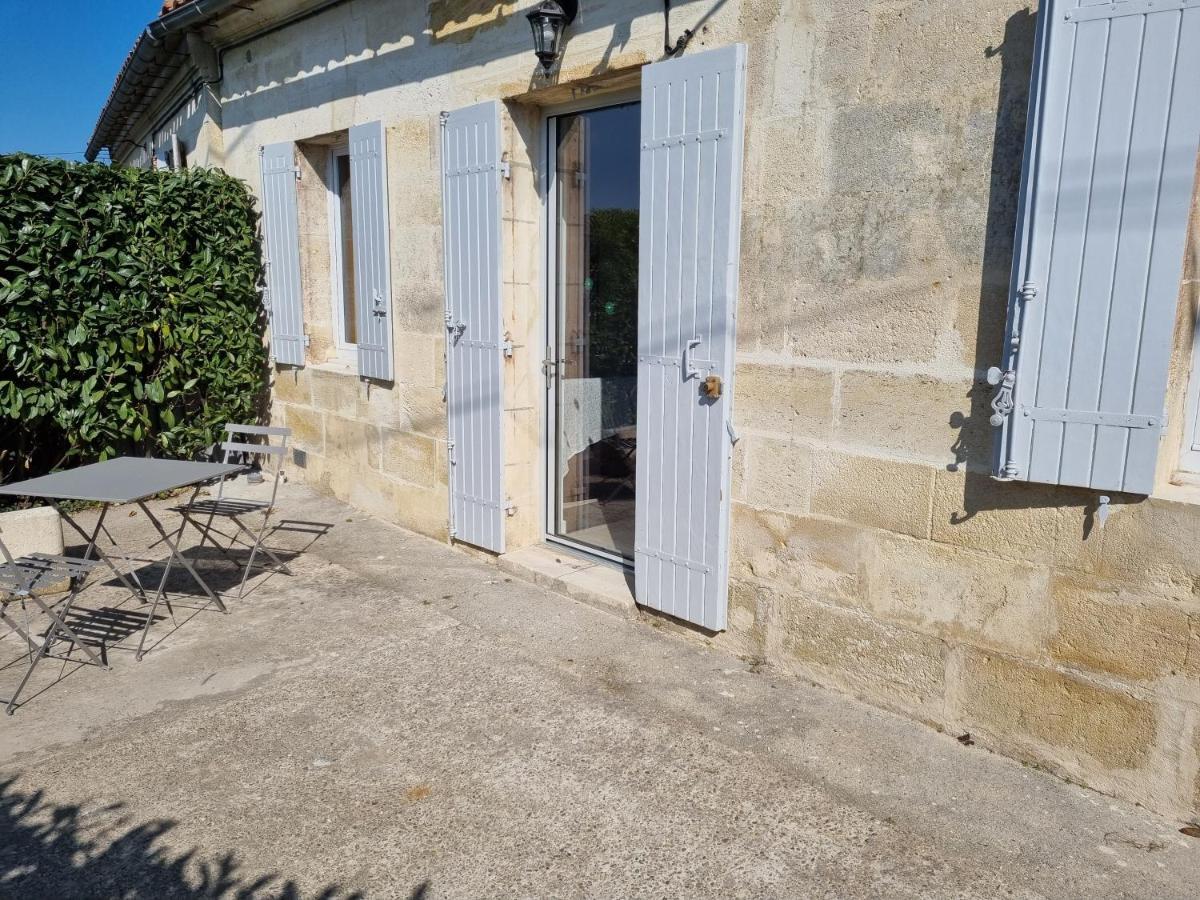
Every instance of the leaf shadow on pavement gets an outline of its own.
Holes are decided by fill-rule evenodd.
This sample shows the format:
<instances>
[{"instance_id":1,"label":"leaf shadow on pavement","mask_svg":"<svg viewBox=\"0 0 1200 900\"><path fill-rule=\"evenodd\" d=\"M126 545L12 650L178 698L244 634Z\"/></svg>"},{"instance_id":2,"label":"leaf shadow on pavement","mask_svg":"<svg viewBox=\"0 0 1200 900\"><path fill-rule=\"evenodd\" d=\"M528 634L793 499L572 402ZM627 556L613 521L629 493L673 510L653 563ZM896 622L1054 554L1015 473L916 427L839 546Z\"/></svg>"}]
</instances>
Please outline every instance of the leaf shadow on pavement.
<instances>
[{"instance_id":1,"label":"leaf shadow on pavement","mask_svg":"<svg viewBox=\"0 0 1200 900\"><path fill-rule=\"evenodd\" d=\"M169 819L152 819L137 824L120 803L56 804L40 789L25 791L18 786L19 776L0 777L0 896L74 898L189 898L193 900L236 898L243 900L318 898L325 900L359 900L364 894L333 884L314 890L304 890L294 881L277 872L258 874L246 870L233 851L209 855L196 848L177 852L163 840L179 823ZM424 896L428 882L417 888L414 896Z\"/></svg>"}]
</instances>

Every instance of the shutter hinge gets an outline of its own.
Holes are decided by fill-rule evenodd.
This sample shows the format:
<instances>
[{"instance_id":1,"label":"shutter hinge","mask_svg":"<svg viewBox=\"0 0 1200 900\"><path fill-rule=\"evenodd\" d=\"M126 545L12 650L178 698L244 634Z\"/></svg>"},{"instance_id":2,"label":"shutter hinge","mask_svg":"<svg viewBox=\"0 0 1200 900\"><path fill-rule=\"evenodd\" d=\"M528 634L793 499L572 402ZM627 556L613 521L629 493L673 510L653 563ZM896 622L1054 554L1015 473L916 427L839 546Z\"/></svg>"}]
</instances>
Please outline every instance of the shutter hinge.
<instances>
[{"instance_id":1,"label":"shutter hinge","mask_svg":"<svg viewBox=\"0 0 1200 900\"><path fill-rule=\"evenodd\" d=\"M444 128L448 121L449 115L449 111L439 111L439 120L440 126Z\"/></svg>"},{"instance_id":2,"label":"shutter hinge","mask_svg":"<svg viewBox=\"0 0 1200 900\"><path fill-rule=\"evenodd\" d=\"M500 349L501 349L505 358L512 358L514 354L514 350L515 346L510 334L506 333L503 340L500 345Z\"/></svg>"},{"instance_id":3,"label":"shutter hinge","mask_svg":"<svg viewBox=\"0 0 1200 900\"><path fill-rule=\"evenodd\" d=\"M517 505L509 499L507 499L504 508L505 513L509 517L515 516L518 509Z\"/></svg>"},{"instance_id":4,"label":"shutter hinge","mask_svg":"<svg viewBox=\"0 0 1200 900\"><path fill-rule=\"evenodd\" d=\"M297 166L293 168L296 182L302 181L302 175L300 167Z\"/></svg>"},{"instance_id":5,"label":"shutter hinge","mask_svg":"<svg viewBox=\"0 0 1200 900\"><path fill-rule=\"evenodd\" d=\"M508 156L508 152L505 151L499 164L499 170L502 176L506 180L511 180L511 165Z\"/></svg>"},{"instance_id":6,"label":"shutter hinge","mask_svg":"<svg viewBox=\"0 0 1200 900\"><path fill-rule=\"evenodd\" d=\"M447 445L448 459L451 466L456 465L455 450L455 442L452 440L448 440Z\"/></svg>"},{"instance_id":7,"label":"shutter hinge","mask_svg":"<svg viewBox=\"0 0 1200 900\"><path fill-rule=\"evenodd\" d=\"M307 333L303 333L303 346L306 348L310 347L311 343L311 338Z\"/></svg>"},{"instance_id":8,"label":"shutter hinge","mask_svg":"<svg viewBox=\"0 0 1200 900\"><path fill-rule=\"evenodd\" d=\"M1027 279L1016 292L1017 303L1013 313L1007 356L1007 369L1003 370L998 367L989 368L986 381L997 388L990 403L993 412L988 421L994 427L1002 427L1015 408L1015 392L1017 361L1024 322L1025 307L1038 296L1038 285ZM1011 456L1011 450L1006 437L1002 446L1001 455L994 479L1000 481L1012 481L1020 477L1020 468Z\"/></svg>"}]
</instances>

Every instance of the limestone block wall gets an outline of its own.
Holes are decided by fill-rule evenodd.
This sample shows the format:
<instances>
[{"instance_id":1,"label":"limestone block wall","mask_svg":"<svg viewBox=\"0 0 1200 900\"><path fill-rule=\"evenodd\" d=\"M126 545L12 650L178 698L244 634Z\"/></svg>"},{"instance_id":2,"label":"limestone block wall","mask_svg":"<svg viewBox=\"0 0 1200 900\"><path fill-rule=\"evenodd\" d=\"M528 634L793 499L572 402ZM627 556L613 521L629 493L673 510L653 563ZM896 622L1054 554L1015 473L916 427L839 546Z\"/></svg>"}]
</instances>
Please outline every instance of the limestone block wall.
<instances>
[{"instance_id":1,"label":"limestone block wall","mask_svg":"<svg viewBox=\"0 0 1200 900\"><path fill-rule=\"evenodd\" d=\"M1000 359L1035 20L1023 4L998 0L693 0L673 5L671 29L696 28L690 53L742 39L749 47L741 270L733 408L736 428L731 538L731 623L714 643L856 695L1098 788L1180 816L1200 809L1200 490L1172 484L1197 294L1196 235L1184 284L1161 489L1150 499L1116 496L1107 525L1098 526L1094 492L994 482L987 475L991 449L984 371ZM539 173L543 108L638 84L638 65L662 58L662 9L634 0L588 0L571 31L557 82L538 80L521 3L445 0L414 4L353 0L246 44L226 59L221 106L224 165L258 189L258 145L325 135L377 118L387 127L396 383L367 384L329 358L319 333L330 303L317 249L305 257L306 309L314 329L309 366L277 373L273 409L307 457L292 473L386 519L444 538L447 518L438 112L493 98L504 101L504 139L513 175L504 185L505 323L517 350L506 364L506 488L517 509L507 531L510 549L541 540L543 495L540 361L544 344Z\"/></svg>"},{"instance_id":2,"label":"limestone block wall","mask_svg":"<svg viewBox=\"0 0 1200 900\"><path fill-rule=\"evenodd\" d=\"M744 6L742 15L766 23L752 43L735 415L742 438L736 450L732 537L732 628L718 640L789 670L837 687L1095 787L1183 816L1200 809L1200 509L1194 498L1119 497L1104 529L1095 519L1096 492L992 482L985 370L1000 358L1035 17L1010 3L985 3L764 3ZM1181 421L1192 315L1184 314L1171 418ZM1180 311L1196 306L1195 231ZM1163 479L1170 480L1179 433L1164 440Z\"/></svg>"}]
</instances>

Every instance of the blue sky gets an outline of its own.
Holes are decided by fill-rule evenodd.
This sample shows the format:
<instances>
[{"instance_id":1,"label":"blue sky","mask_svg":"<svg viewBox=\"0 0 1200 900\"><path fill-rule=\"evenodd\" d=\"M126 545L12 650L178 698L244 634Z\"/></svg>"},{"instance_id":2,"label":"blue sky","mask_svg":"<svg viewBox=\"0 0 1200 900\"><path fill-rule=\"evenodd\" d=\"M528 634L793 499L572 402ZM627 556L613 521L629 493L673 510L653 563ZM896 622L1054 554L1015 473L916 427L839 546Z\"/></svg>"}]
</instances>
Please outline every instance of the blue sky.
<instances>
[{"instance_id":1,"label":"blue sky","mask_svg":"<svg viewBox=\"0 0 1200 900\"><path fill-rule=\"evenodd\" d=\"M162 7L159 0L0 0L0 60L4 61L6 74L0 90L0 154L21 151L81 159L102 105L110 91L118 69L138 35Z\"/></svg>"}]
</instances>

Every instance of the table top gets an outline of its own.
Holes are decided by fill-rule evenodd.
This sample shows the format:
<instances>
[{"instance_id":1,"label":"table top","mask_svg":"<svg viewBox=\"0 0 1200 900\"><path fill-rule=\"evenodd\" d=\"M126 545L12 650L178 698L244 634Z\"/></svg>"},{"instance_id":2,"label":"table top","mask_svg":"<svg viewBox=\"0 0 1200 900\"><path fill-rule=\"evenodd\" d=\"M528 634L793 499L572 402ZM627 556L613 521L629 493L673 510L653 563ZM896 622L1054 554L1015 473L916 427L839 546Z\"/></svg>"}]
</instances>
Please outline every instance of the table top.
<instances>
[{"instance_id":1,"label":"table top","mask_svg":"<svg viewBox=\"0 0 1200 900\"><path fill-rule=\"evenodd\" d=\"M129 503L163 492L192 485L214 478L239 473L245 469L244 465L135 457L120 457L15 483L0 485L0 494L66 500L78 500L109 503Z\"/></svg>"}]
</instances>

